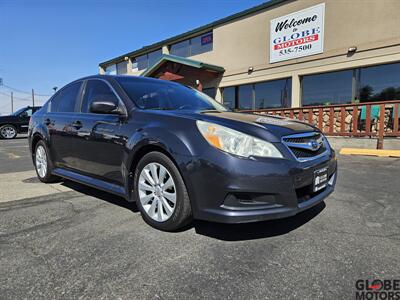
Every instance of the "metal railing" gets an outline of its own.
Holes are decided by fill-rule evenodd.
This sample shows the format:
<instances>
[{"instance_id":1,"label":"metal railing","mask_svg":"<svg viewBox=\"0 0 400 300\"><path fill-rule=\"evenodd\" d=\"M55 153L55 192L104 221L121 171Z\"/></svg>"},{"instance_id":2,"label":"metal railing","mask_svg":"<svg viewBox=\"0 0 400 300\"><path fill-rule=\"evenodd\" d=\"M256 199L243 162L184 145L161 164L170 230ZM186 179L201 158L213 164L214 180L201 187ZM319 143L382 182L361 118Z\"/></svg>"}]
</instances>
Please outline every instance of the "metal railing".
<instances>
[{"instance_id":1,"label":"metal railing","mask_svg":"<svg viewBox=\"0 0 400 300\"><path fill-rule=\"evenodd\" d=\"M241 112L250 112L258 114L265 114L282 116L309 122L319 128L325 135L336 136L346 136L357 137L374 136L378 137L377 149L382 149L384 137L388 136L395 137L400 137L399 124L400 110L400 100L389 100L391 101L367 102L335 105L313 106L309 106L293 108L260 109L254 110L238 110Z\"/></svg>"}]
</instances>

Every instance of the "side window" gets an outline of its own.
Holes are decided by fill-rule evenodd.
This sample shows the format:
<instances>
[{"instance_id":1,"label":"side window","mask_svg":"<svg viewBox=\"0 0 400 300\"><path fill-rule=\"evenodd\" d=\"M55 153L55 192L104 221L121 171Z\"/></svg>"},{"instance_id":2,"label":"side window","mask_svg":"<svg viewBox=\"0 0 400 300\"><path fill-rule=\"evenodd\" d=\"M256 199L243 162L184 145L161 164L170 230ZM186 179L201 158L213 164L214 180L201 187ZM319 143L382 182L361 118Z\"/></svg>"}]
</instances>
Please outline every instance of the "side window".
<instances>
[{"instance_id":1,"label":"side window","mask_svg":"<svg viewBox=\"0 0 400 300\"><path fill-rule=\"evenodd\" d=\"M51 111L54 112L74 112L75 108L76 101L78 97L81 85L81 82L78 82L71 85L61 90L58 94L54 96L51 102Z\"/></svg>"},{"instance_id":2,"label":"side window","mask_svg":"<svg viewBox=\"0 0 400 300\"><path fill-rule=\"evenodd\" d=\"M96 101L109 101L113 102L118 105L118 99L114 93L108 85L104 82L100 80L89 80L86 85L83 99L82 104L81 112L88 114L91 102Z\"/></svg>"},{"instance_id":3,"label":"side window","mask_svg":"<svg viewBox=\"0 0 400 300\"><path fill-rule=\"evenodd\" d=\"M23 118L30 118L32 115L32 108L29 108L27 109L20 114L19 116Z\"/></svg>"}]
</instances>

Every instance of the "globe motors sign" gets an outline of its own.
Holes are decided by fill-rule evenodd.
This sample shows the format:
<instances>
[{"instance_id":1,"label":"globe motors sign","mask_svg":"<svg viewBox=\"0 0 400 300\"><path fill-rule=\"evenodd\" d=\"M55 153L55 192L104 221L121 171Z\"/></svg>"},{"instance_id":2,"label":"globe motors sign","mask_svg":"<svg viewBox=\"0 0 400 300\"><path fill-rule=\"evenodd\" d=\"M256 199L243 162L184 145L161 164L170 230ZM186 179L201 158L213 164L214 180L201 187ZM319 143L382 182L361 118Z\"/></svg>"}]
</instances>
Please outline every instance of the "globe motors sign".
<instances>
[{"instance_id":1,"label":"globe motors sign","mask_svg":"<svg viewBox=\"0 0 400 300\"><path fill-rule=\"evenodd\" d=\"M321 53L323 52L324 30L324 23L325 3L324 3L281 17L274 19L270 21L270 63L282 61L311 55Z\"/></svg>"}]
</instances>

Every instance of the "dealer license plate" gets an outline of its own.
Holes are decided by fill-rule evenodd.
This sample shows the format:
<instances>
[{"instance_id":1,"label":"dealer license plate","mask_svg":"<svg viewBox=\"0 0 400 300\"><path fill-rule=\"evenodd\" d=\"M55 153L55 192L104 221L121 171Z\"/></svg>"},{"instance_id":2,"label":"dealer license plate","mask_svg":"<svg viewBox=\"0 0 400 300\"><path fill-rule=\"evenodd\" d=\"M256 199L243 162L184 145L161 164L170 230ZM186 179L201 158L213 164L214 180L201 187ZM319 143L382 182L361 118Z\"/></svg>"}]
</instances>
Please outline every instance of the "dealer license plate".
<instances>
[{"instance_id":1,"label":"dealer license plate","mask_svg":"<svg viewBox=\"0 0 400 300\"><path fill-rule=\"evenodd\" d=\"M316 192L326 187L328 182L328 168L323 168L314 171L314 180L313 191Z\"/></svg>"}]
</instances>

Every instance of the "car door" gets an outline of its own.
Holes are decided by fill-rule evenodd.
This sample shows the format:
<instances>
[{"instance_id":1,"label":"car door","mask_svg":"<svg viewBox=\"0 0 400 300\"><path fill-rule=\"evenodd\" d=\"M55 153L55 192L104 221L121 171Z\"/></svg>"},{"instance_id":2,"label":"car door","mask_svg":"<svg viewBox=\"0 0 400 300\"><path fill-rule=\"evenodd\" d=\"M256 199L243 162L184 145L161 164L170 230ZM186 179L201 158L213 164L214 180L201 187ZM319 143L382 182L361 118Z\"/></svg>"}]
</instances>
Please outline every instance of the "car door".
<instances>
[{"instance_id":1,"label":"car door","mask_svg":"<svg viewBox=\"0 0 400 300\"><path fill-rule=\"evenodd\" d=\"M44 122L48 129L50 137L50 151L51 157L56 167L71 168L74 163L74 149L71 142L73 138L74 131L79 124L75 124L74 121L76 117L78 106L80 102L79 99L81 94L82 82L79 81L69 84L54 95L51 100L49 109L44 118Z\"/></svg>"},{"instance_id":2,"label":"car door","mask_svg":"<svg viewBox=\"0 0 400 300\"><path fill-rule=\"evenodd\" d=\"M74 136L69 147L75 148L72 168L84 175L88 175L114 184L123 185L123 176L121 170L124 149L127 139L126 135L123 134L125 125L120 115L116 114L104 114L94 113L90 111L90 106L93 101L109 101L113 102L119 106L124 106L122 101L109 83L101 79L91 79L86 82L83 92L80 109L80 113L76 115L75 124L80 124L79 128L75 127L72 130Z\"/></svg>"},{"instance_id":3,"label":"car door","mask_svg":"<svg viewBox=\"0 0 400 300\"><path fill-rule=\"evenodd\" d=\"M26 133L28 129L30 117L31 117L33 112L31 107L28 107L27 109L22 112L18 115L18 131L21 133Z\"/></svg>"}]
</instances>

